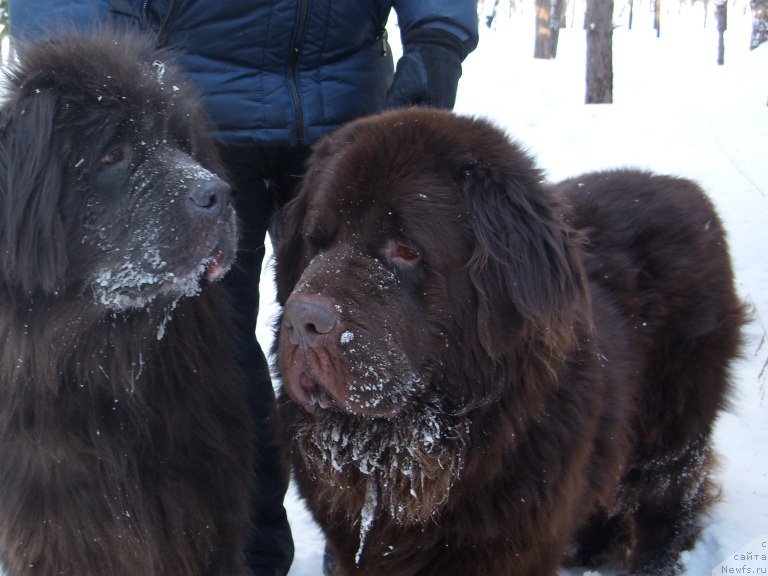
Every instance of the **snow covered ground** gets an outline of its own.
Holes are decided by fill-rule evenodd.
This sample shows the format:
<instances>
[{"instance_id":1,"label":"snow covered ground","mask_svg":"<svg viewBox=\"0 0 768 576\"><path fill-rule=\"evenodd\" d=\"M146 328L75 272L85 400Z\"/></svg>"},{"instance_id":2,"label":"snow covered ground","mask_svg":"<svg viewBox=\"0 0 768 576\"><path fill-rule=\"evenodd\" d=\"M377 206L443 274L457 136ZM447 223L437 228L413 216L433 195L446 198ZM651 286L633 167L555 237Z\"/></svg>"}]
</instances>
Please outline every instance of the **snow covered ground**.
<instances>
[{"instance_id":1,"label":"snow covered ground","mask_svg":"<svg viewBox=\"0 0 768 576\"><path fill-rule=\"evenodd\" d=\"M733 411L719 418L715 444L721 455L722 501L706 521L701 542L684 557L687 576L735 573L726 571L748 565L756 573L768 573L768 562L749 563L733 556L758 538L745 552L768 554L768 381L765 369L768 347L764 342L768 325L768 111L768 45L749 53L749 12L742 1L730 7L724 67L716 66L717 36L711 15L708 29L703 29L703 3L679 10L676 2L667 4L669 11L663 14L661 39L651 30L649 6L636 7L634 30L626 30L626 13L616 20L614 64L614 105L584 105L585 38L579 27L562 31L558 59L553 61L533 61L533 15L499 18L495 31L484 29L479 48L466 61L456 108L460 113L490 117L530 149L553 181L599 168L631 166L688 177L700 182L715 202L726 225L740 293L755 309L743 353L734 374L737 391ZM296 543L296 560L289 576L319 576L324 539L292 490L287 503ZM266 350L272 335L267 325L276 312L275 305L264 302L258 334ZM562 576L613 576L612 569L590 572L574 569L562 572ZM262 302L273 292L270 273L264 274ZM398 37L394 28L389 37Z\"/></svg>"}]
</instances>

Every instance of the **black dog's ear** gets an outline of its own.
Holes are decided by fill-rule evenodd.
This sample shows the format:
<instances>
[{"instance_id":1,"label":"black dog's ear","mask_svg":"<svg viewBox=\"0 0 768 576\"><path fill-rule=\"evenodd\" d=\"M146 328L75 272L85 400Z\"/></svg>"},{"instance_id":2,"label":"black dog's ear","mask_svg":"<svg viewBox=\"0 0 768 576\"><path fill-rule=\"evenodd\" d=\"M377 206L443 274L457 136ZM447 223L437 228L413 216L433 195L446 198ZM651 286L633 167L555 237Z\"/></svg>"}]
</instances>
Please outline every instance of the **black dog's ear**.
<instances>
[{"instance_id":1,"label":"black dog's ear","mask_svg":"<svg viewBox=\"0 0 768 576\"><path fill-rule=\"evenodd\" d=\"M30 292L40 290L52 292L62 283L67 262L64 228L59 209L62 169L53 140L54 119L57 111L57 98L53 90L40 88L9 102L2 111L2 131L0 137L0 261L2 268L0 274L6 285L19 287Z\"/></svg>"},{"instance_id":2,"label":"black dog's ear","mask_svg":"<svg viewBox=\"0 0 768 576\"><path fill-rule=\"evenodd\" d=\"M469 264L471 280L476 291L478 303L477 319L480 341L490 357L499 358L515 350L547 350L547 355L559 354L573 333L573 316L576 303L583 295L583 275L570 230L563 222L560 205L541 183L541 174L523 153L512 148L512 157L501 162L484 164L477 162L466 164L460 176L464 190L475 236L475 248Z\"/></svg>"}]
</instances>

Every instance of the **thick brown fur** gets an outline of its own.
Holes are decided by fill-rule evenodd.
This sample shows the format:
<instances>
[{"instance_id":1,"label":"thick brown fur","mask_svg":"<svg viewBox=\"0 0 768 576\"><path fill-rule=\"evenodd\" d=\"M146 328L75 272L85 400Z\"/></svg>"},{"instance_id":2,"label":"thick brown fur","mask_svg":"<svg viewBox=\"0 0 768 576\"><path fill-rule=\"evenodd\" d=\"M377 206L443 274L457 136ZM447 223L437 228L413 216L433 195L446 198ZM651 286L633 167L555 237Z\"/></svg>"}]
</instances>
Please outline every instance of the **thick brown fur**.
<instances>
[{"instance_id":1,"label":"thick brown fur","mask_svg":"<svg viewBox=\"0 0 768 576\"><path fill-rule=\"evenodd\" d=\"M628 170L593 174L548 187L530 158L491 123L433 110L393 111L350 124L315 147L302 189L284 214L285 233L277 253L278 300L284 306L277 344L284 389L280 402L285 436L300 491L326 534L338 561L334 575L438 576L554 576L560 564L618 563L630 574L671 575L678 571L679 553L695 541L701 516L713 499L711 433L716 416L728 403L730 366L738 351L744 308L737 297L722 224L704 193L691 181Z\"/></svg>"},{"instance_id":2,"label":"thick brown fur","mask_svg":"<svg viewBox=\"0 0 768 576\"><path fill-rule=\"evenodd\" d=\"M245 399L245 383L231 359L226 307L220 286L207 283L220 276L234 259L236 227L228 186L214 175L218 166L200 103L164 55L156 52L149 40L105 31L89 37L67 36L20 48L20 61L9 73L7 99L0 110L0 264L0 560L6 576L186 576L245 575L243 548L249 525L252 430Z\"/></svg>"}]
</instances>

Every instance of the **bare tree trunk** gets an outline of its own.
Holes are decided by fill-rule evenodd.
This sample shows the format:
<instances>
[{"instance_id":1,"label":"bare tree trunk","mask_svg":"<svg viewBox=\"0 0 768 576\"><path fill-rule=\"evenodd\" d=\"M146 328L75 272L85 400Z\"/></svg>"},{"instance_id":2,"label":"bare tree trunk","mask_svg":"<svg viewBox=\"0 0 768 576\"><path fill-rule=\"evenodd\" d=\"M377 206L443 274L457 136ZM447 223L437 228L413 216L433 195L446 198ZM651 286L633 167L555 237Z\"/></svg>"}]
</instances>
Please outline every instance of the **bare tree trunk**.
<instances>
[{"instance_id":1,"label":"bare tree trunk","mask_svg":"<svg viewBox=\"0 0 768 576\"><path fill-rule=\"evenodd\" d=\"M534 58L547 59L552 58L552 29L551 22L552 4L551 0L536 0L535 4L536 14L536 38L534 54Z\"/></svg>"},{"instance_id":2,"label":"bare tree trunk","mask_svg":"<svg viewBox=\"0 0 768 576\"><path fill-rule=\"evenodd\" d=\"M633 23L634 7L634 0L629 0L629 4L630 8L629 15L628 30L632 30Z\"/></svg>"},{"instance_id":3,"label":"bare tree trunk","mask_svg":"<svg viewBox=\"0 0 768 576\"><path fill-rule=\"evenodd\" d=\"M724 65L724 53L725 49L724 42L724 33L727 28L727 0L716 0L716 7L715 5L717 23L718 37L718 57L717 61L718 65Z\"/></svg>"},{"instance_id":4,"label":"bare tree trunk","mask_svg":"<svg viewBox=\"0 0 768 576\"><path fill-rule=\"evenodd\" d=\"M612 94L613 72L612 64L613 0L587 0L587 18L586 22L587 46L586 99L586 103L612 103L613 99Z\"/></svg>"},{"instance_id":5,"label":"bare tree trunk","mask_svg":"<svg viewBox=\"0 0 768 576\"><path fill-rule=\"evenodd\" d=\"M560 28L564 27L566 8L566 0L536 0L536 40L534 54L534 58L547 59L551 59L556 57Z\"/></svg>"},{"instance_id":6,"label":"bare tree trunk","mask_svg":"<svg viewBox=\"0 0 768 576\"><path fill-rule=\"evenodd\" d=\"M500 0L495 0L493 6L492 10L490 14L486 16L486 25L489 29L492 28L493 23L497 15L497 12Z\"/></svg>"},{"instance_id":7,"label":"bare tree trunk","mask_svg":"<svg viewBox=\"0 0 768 576\"><path fill-rule=\"evenodd\" d=\"M564 28L566 24L566 0L554 0L552 11L552 29L551 50L552 58L556 58L558 50L559 34L560 29Z\"/></svg>"},{"instance_id":8,"label":"bare tree trunk","mask_svg":"<svg viewBox=\"0 0 768 576\"><path fill-rule=\"evenodd\" d=\"M750 45L750 49L754 49L764 42L768 41L768 0L750 0L750 5L753 15L753 27Z\"/></svg>"},{"instance_id":9,"label":"bare tree trunk","mask_svg":"<svg viewBox=\"0 0 768 576\"><path fill-rule=\"evenodd\" d=\"M655 28L657 38L660 37L661 17L661 0L654 0L654 30Z\"/></svg>"}]
</instances>

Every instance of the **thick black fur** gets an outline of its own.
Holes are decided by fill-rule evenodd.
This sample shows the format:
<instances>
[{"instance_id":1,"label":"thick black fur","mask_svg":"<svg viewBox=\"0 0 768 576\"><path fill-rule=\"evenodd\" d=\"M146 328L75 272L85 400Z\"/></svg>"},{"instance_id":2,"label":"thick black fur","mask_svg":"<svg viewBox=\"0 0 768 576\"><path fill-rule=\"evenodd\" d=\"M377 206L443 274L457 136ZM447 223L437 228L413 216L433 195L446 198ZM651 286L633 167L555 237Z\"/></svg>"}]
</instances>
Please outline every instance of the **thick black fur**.
<instances>
[{"instance_id":1,"label":"thick black fur","mask_svg":"<svg viewBox=\"0 0 768 576\"><path fill-rule=\"evenodd\" d=\"M214 175L219 169L200 103L165 55L155 51L151 41L106 31L92 36L67 36L20 48L20 61L9 73L7 98L0 111L0 544L0 560L7 576L155 576L244 575L243 547L249 524L252 430L245 399L245 384L232 359L221 286L208 284L222 275L235 257L236 227L228 186Z\"/></svg>"}]
</instances>

